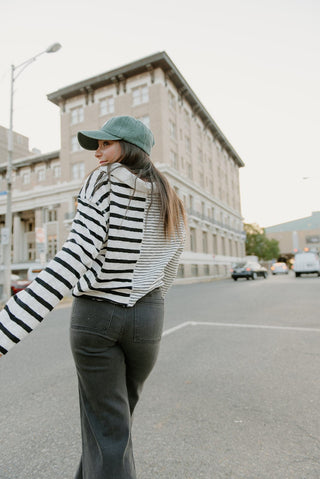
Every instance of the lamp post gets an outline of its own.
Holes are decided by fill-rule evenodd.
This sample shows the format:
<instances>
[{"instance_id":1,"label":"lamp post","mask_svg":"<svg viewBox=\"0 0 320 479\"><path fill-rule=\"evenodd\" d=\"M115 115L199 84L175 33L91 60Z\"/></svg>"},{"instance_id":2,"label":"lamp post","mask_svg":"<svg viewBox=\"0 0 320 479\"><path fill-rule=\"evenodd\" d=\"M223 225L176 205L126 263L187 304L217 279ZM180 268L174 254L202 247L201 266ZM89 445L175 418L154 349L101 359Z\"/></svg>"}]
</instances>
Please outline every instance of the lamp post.
<instances>
[{"instance_id":1,"label":"lamp post","mask_svg":"<svg viewBox=\"0 0 320 479\"><path fill-rule=\"evenodd\" d=\"M3 247L3 255L5 268L4 275L4 281L3 298L6 302L11 295L11 253L12 231L12 173L13 151L13 114L14 110L13 106L14 88L14 82L23 71L32 63L38 59L38 57L45 53L56 53L62 46L58 43L54 43L45 50L16 66L11 64L11 78L10 101L10 119L8 137L8 161L6 178L7 184L7 200L5 222L5 228L2 229L2 236L1 240Z\"/></svg>"}]
</instances>

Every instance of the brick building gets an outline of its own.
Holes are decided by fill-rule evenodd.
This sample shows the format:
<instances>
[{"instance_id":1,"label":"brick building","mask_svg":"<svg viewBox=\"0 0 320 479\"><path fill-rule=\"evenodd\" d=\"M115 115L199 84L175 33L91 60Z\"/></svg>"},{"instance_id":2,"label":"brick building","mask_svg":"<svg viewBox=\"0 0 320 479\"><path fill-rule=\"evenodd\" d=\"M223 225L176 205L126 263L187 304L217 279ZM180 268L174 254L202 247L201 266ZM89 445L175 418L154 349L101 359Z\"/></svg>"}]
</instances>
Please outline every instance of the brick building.
<instances>
[{"instance_id":1,"label":"brick building","mask_svg":"<svg viewBox=\"0 0 320 479\"><path fill-rule=\"evenodd\" d=\"M218 127L167 54L162 52L63 88L48 95L48 99L61 109L61 150L41 155L35 155L14 160L13 205L13 270L23 271L28 263L35 261L48 261L62 245L68 233L75 210L77 194L85 177L97 164L94 153L81 149L77 141L78 130L97 129L112 116L126 114L137 117L153 130L156 142L151 155L157 167L166 175L184 203L188 214L188 232L185 250L182 256L179 272L180 278L206 278L229 275L230 264L244 255L244 239L240 200L239 169L244 163ZM5 188L5 164L0 164L0 190ZM0 221L4 220L5 198L0 198Z\"/></svg>"}]
</instances>

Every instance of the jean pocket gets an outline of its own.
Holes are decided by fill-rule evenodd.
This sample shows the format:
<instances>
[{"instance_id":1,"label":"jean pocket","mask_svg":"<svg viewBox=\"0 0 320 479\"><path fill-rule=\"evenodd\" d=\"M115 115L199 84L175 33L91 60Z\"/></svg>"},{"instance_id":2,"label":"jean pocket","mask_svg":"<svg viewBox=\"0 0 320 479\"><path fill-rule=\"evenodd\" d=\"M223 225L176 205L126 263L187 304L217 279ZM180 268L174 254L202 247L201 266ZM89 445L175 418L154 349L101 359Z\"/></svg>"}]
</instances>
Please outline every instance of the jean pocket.
<instances>
[{"instance_id":1,"label":"jean pocket","mask_svg":"<svg viewBox=\"0 0 320 479\"><path fill-rule=\"evenodd\" d=\"M104 334L109 330L113 315L114 305L104 301L95 301L88 298L80 298L82 297L74 299L71 315L71 322L70 327L73 329Z\"/></svg>"},{"instance_id":2,"label":"jean pocket","mask_svg":"<svg viewBox=\"0 0 320 479\"><path fill-rule=\"evenodd\" d=\"M134 325L134 342L156 342L160 341L163 329L164 315L164 301L157 299L153 301L150 300L137 304L135 308Z\"/></svg>"}]
</instances>

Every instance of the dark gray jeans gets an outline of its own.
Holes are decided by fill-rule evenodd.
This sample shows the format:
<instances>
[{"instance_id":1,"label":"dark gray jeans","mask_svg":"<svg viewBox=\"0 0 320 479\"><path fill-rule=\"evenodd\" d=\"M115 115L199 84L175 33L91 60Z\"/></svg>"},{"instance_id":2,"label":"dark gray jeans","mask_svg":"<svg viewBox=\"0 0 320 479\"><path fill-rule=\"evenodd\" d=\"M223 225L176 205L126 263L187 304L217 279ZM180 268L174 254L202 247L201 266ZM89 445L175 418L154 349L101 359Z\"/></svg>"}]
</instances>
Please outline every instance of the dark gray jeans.
<instances>
[{"instance_id":1,"label":"dark gray jeans","mask_svg":"<svg viewBox=\"0 0 320 479\"><path fill-rule=\"evenodd\" d=\"M96 301L86 297L76 298L73 303L71 319L71 346L78 376L82 440L82 456L75 479L136 479L131 437L132 414L137 403L143 384L156 362L162 332L164 305L159 288L139 300L134 307L123 307L107 301Z\"/></svg>"}]
</instances>

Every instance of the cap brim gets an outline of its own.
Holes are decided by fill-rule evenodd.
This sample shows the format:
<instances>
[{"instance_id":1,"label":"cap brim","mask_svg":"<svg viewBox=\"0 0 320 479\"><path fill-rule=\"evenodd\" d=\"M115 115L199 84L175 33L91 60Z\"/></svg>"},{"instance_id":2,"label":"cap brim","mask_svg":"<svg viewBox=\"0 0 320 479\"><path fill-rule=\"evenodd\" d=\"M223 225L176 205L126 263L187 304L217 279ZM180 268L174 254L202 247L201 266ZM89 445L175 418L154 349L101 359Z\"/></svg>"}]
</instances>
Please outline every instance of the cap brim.
<instances>
[{"instance_id":1,"label":"cap brim","mask_svg":"<svg viewBox=\"0 0 320 479\"><path fill-rule=\"evenodd\" d=\"M99 130L94 130L92 131L82 131L78 132L78 141L82 148L89 150L96 150L98 147L98 140L112 140L116 141L121 140L121 138L106 132Z\"/></svg>"}]
</instances>

